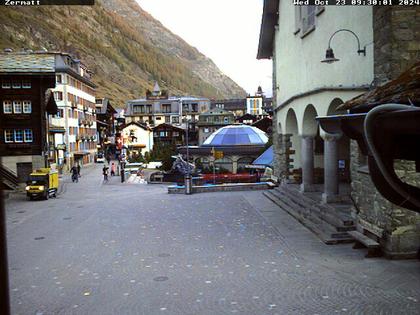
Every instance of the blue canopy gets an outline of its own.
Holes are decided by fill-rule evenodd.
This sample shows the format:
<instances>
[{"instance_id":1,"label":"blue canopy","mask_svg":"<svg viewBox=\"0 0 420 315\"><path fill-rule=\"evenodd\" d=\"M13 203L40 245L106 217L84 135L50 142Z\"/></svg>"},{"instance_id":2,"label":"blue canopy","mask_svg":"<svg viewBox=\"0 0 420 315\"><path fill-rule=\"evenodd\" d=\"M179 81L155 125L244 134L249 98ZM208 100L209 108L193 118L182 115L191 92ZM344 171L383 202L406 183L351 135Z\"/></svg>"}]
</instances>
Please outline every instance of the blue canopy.
<instances>
[{"instance_id":1,"label":"blue canopy","mask_svg":"<svg viewBox=\"0 0 420 315\"><path fill-rule=\"evenodd\" d=\"M273 159L274 155L273 150L273 146L270 146L267 150L260 155L252 164L255 165L262 165L272 167L273 165Z\"/></svg>"},{"instance_id":2,"label":"blue canopy","mask_svg":"<svg viewBox=\"0 0 420 315\"><path fill-rule=\"evenodd\" d=\"M203 146L224 146L247 145L264 145L268 141L268 137L264 132L257 128L252 126L244 125L230 125L219 129L213 133L204 141Z\"/></svg>"}]
</instances>

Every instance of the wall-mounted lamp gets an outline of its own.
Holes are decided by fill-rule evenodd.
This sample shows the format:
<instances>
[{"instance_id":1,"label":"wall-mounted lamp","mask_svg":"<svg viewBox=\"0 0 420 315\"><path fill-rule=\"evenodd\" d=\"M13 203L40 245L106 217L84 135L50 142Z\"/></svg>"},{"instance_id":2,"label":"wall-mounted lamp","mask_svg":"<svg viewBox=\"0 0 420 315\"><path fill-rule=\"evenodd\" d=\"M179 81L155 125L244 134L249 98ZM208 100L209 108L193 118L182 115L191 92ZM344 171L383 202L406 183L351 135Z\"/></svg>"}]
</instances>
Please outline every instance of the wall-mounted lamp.
<instances>
[{"instance_id":1,"label":"wall-mounted lamp","mask_svg":"<svg viewBox=\"0 0 420 315\"><path fill-rule=\"evenodd\" d=\"M331 47L331 41L334 36L338 33L344 31L349 32L355 36L357 40L358 48L357 52L359 55L362 54L366 57L366 45L362 50L360 45L360 41L358 37L353 31L346 29L340 29L333 33L330 38L328 43L328 47L326 51L326 55L325 59L320 62L326 63L330 63L329 64L340 60L336 58L335 58L333 50Z\"/></svg>"}]
</instances>

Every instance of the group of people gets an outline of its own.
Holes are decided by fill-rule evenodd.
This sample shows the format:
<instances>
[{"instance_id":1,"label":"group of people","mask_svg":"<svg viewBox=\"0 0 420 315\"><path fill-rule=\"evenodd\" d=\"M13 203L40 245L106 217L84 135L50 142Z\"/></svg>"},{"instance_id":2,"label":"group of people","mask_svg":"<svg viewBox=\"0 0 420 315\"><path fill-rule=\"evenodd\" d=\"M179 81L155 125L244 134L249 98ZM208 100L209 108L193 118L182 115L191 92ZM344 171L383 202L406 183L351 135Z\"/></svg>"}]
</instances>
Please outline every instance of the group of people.
<instances>
[{"instance_id":1,"label":"group of people","mask_svg":"<svg viewBox=\"0 0 420 315\"><path fill-rule=\"evenodd\" d=\"M105 164L102 170L103 172L103 177L104 181L108 182L108 172L110 168L110 174L111 176L115 176L116 174L116 166L114 162L109 161L107 165ZM75 166L74 164L70 170L71 176L73 182L78 182L78 180L81 176L80 175L80 170L81 168L79 163L75 164Z\"/></svg>"},{"instance_id":2,"label":"group of people","mask_svg":"<svg viewBox=\"0 0 420 315\"><path fill-rule=\"evenodd\" d=\"M104 182L107 182L108 180L108 172L109 168L111 169L110 171L110 175L113 176L115 176L116 172L116 166L114 162L111 163L111 165L110 164L110 160L108 163L110 166L104 165L103 170L103 176Z\"/></svg>"}]
</instances>

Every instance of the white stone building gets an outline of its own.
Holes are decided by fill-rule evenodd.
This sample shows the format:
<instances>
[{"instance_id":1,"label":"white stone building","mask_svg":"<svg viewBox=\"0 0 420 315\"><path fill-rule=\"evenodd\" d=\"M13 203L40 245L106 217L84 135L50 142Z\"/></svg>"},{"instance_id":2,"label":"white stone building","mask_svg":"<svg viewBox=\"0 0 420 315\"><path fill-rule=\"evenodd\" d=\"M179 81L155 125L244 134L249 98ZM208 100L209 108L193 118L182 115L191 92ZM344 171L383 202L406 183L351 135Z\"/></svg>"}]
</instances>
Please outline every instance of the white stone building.
<instances>
[{"instance_id":1,"label":"white stone building","mask_svg":"<svg viewBox=\"0 0 420 315\"><path fill-rule=\"evenodd\" d=\"M88 164L94 162L97 146L97 131L95 107L95 85L91 80L91 76L89 70L81 62L64 53L56 53L57 64L56 69L56 87L53 91L56 102L59 108L59 114L51 120L53 125L65 128L64 140L65 148L61 154L59 151L59 158L62 157L67 169L71 168L74 163Z\"/></svg>"},{"instance_id":2,"label":"white stone building","mask_svg":"<svg viewBox=\"0 0 420 315\"><path fill-rule=\"evenodd\" d=\"M367 6L360 7L318 6L294 6L290 1L265 0L258 55L258 59L271 58L273 62L274 128L275 138L285 135L290 135L289 149L290 155L289 170L280 175L284 180L302 182L301 191L312 191L319 176L321 182L325 181L323 198L325 202L340 200L338 187L340 177L336 165L340 165L344 179L349 173L349 139L342 137L338 139L325 134L318 126L315 117L334 114L338 105L366 91L373 79L373 45L372 8ZM331 37L337 31L330 42L335 54L341 61L330 64L322 62ZM362 49L365 48L365 53L358 54L358 43L354 34L358 37Z\"/></svg>"},{"instance_id":3,"label":"white stone building","mask_svg":"<svg viewBox=\"0 0 420 315\"><path fill-rule=\"evenodd\" d=\"M150 152L153 148L153 132L151 128L146 125L135 122L131 122L122 126L121 133L124 140L124 145L128 148L131 153L135 151L142 154L144 156L145 152Z\"/></svg>"}]
</instances>

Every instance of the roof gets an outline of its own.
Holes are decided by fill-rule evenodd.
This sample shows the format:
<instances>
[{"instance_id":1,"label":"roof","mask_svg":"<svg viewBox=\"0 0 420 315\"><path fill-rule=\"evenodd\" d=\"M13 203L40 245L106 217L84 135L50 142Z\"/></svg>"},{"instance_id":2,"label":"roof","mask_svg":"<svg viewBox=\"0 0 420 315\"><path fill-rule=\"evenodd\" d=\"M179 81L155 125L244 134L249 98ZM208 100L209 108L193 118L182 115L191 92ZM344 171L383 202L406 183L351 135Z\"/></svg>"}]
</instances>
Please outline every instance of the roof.
<instances>
[{"instance_id":1,"label":"roof","mask_svg":"<svg viewBox=\"0 0 420 315\"><path fill-rule=\"evenodd\" d=\"M130 122L130 123L122 125L121 127L120 125L120 129L124 129L132 125L134 125L141 128L145 130L151 130L151 128L144 124L143 124L136 122Z\"/></svg>"},{"instance_id":2,"label":"roof","mask_svg":"<svg viewBox=\"0 0 420 315\"><path fill-rule=\"evenodd\" d=\"M26 51L22 52L13 52L0 54L0 72L15 73L54 73L65 72L93 88L97 88L90 78L90 71L85 70L83 77L79 72L80 68L86 69L86 67L78 60L74 58L69 54L64 52L50 51Z\"/></svg>"},{"instance_id":3,"label":"roof","mask_svg":"<svg viewBox=\"0 0 420 315\"><path fill-rule=\"evenodd\" d=\"M263 11L260 33L258 50L257 55L257 59L268 59L272 57L273 53L273 45L275 30L275 26L277 25L278 17L279 0L264 0Z\"/></svg>"},{"instance_id":4,"label":"roof","mask_svg":"<svg viewBox=\"0 0 420 315\"><path fill-rule=\"evenodd\" d=\"M262 153L252 164L255 165L259 165L272 166L273 164L274 153L273 150L273 146L270 146L267 150Z\"/></svg>"},{"instance_id":5,"label":"roof","mask_svg":"<svg viewBox=\"0 0 420 315\"><path fill-rule=\"evenodd\" d=\"M55 55L36 54L10 53L6 53L4 54L0 54L0 72L4 72L25 73L55 73Z\"/></svg>"},{"instance_id":6,"label":"roof","mask_svg":"<svg viewBox=\"0 0 420 315\"><path fill-rule=\"evenodd\" d=\"M165 123L161 123L163 124L160 124L152 128L154 130L162 128L174 129L180 131L184 131L182 132L186 131L184 129L170 124Z\"/></svg>"},{"instance_id":7,"label":"roof","mask_svg":"<svg viewBox=\"0 0 420 315\"><path fill-rule=\"evenodd\" d=\"M104 98L102 99L96 99L96 101L101 100L101 102L100 104L96 103L96 109L99 109L99 113L98 111L97 114L106 114L108 110L108 108L110 112L114 114L118 112L113 108L108 98Z\"/></svg>"},{"instance_id":8,"label":"roof","mask_svg":"<svg viewBox=\"0 0 420 315\"><path fill-rule=\"evenodd\" d=\"M209 147L218 146L239 146L260 145L264 145L268 142L268 138L266 134L258 128L247 125L230 125L221 128L212 133L204 142L202 146L211 146Z\"/></svg>"},{"instance_id":9,"label":"roof","mask_svg":"<svg viewBox=\"0 0 420 315\"><path fill-rule=\"evenodd\" d=\"M337 109L353 109L360 108L360 110L369 109L381 104L391 103L395 103L420 106L420 62L418 62L394 80L391 81L382 86L356 97L340 105Z\"/></svg>"}]
</instances>

